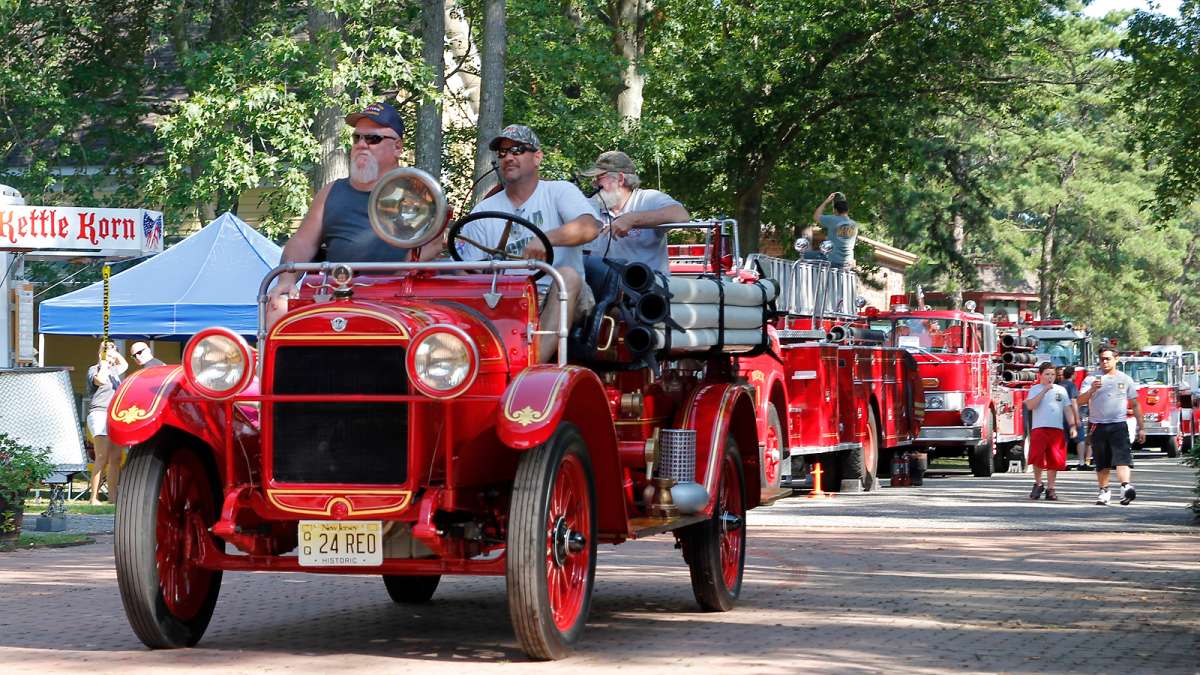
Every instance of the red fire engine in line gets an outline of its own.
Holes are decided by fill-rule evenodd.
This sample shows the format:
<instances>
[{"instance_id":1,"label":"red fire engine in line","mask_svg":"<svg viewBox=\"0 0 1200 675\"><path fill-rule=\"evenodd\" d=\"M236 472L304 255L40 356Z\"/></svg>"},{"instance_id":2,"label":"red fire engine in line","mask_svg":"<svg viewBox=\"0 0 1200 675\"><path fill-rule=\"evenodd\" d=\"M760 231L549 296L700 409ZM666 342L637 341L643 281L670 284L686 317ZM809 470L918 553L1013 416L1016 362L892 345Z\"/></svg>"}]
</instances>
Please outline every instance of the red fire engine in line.
<instances>
[{"instance_id":1,"label":"red fire engine in line","mask_svg":"<svg viewBox=\"0 0 1200 675\"><path fill-rule=\"evenodd\" d=\"M535 224L510 214L480 213L458 220L449 230L452 256L458 239L488 250L495 258L482 262L284 264L271 272L260 287L260 331L255 350L232 331L216 327L197 334L184 349L182 366L146 368L123 381L108 412L111 437L130 447L115 529L116 572L127 616L139 639L154 649L196 645L211 619L224 571L304 571L329 574L377 574L394 602L429 601L443 574L505 576L510 614L521 647L534 658L563 658L581 635L589 611L598 545L671 532L682 550L696 600L705 610L730 610L740 594L747 542L746 512L781 495L762 478L755 388L740 382L735 356L767 350L767 306L778 292L773 283L726 278L657 280L635 265L619 268L620 283L596 299L598 310L568 337L566 293L552 294L564 317L558 326L539 326L535 285L513 270L549 275L563 288L561 276L548 262L522 260L505 246L519 226L541 241L549 258L554 248ZM400 168L381 178L368 203L372 229L389 244L413 250L442 234L447 211L441 187L424 172ZM266 331L264 308L271 280L283 272L309 273L285 315ZM482 218L509 221L495 250L464 239L463 224ZM718 328L682 332L653 321L669 298L674 322L721 315ZM547 333L558 341L557 364L537 364L533 342ZM835 423L870 419L863 402ZM834 369L845 355L835 347L819 367Z\"/></svg>"},{"instance_id":2,"label":"red fire engine in line","mask_svg":"<svg viewBox=\"0 0 1200 675\"><path fill-rule=\"evenodd\" d=\"M1168 457L1178 457L1180 449L1185 444L1183 418L1184 404L1191 405L1190 397L1185 401L1181 395L1181 387L1185 387L1182 363L1178 354L1163 353L1160 349L1160 356L1151 356L1151 350L1136 352L1122 352L1117 366L1139 386L1137 394L1141 409L1146 437L1143 447L1155 447L1164 450ZM1189 442L1192 435L1189 423Z\"/></svg>"},{"instance_id":3,"label":"red fire engine in line","mask_svg":"<svg viewBox=\"0 0 1200 675\"><path fill-rule=\"evenodd\" d=\"M1142 350L1152 356L1176 356L1180 363L1179 399L1181 411L1180 416L1180 427L1182 438L1181 452L1190 453L1194 445L1196 436L1200 435L1200 431L1197 427L1197 418L1195 412L1200 394L1200 354L1195 351L1184 351L1180 345L1149 345Z\"/></svg>"},{"instance_id":4,"label":"red fire engine in line","mask_svg":"<svg viewBox=\"0 0 1200 675\"><path fill-rule=\"evenodd\" d=\"M829 490L875 490L879 485L878 477L890 475L892 453L912 447L922 424L921 384L916 361L906 350L887 345L887 333L872 330L859 311L864 303L859 300L857 275L852 269L833 266L825 259L826 246L821 253L809 252L808 240L800 239L796 247L808 259L790 260L759 254L750 254L743 268L778 282L781 290L777 305L780 316L772 328L779 347L775 353L740 359L740 370L757 392L767 456L773 456L778 436L778 453L783 461L780 471L787 485L819 464L823 471L822 485Z\"/></svg>"},{"instance_id":5,"label":"red fire engine in line","mask_svg":"<svg viewBox=\"0 0 1200 675\"><path fill-rule=\"evenodd\" d=\"M931 457L967 456L973 476L991 476L997 464L997 412L991 399L995 377L992 360L997 351L997 335L994 325L984 316L974 311L974 303L968 303L967 310L926 309L919 299L915 308L909 306L907 296L898 295L891 298L891 308L887 311L868 310L871 328L888 335L890 343L911 353L917 362L924 391L924 420L914 446L927 450Z\"/></svg>"}]
</instances>

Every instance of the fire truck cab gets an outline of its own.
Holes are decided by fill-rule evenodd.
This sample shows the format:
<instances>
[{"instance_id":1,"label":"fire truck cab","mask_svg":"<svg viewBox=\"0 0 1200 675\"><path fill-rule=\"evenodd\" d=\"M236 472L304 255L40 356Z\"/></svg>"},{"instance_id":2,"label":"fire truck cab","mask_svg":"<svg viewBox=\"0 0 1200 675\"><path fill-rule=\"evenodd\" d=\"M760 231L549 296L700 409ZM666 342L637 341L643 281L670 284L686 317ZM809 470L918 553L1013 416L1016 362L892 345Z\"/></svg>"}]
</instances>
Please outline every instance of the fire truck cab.
<instances>
[{"instance_id":1,"label":"fire truck cab","mask_svg":"<svg viewBox=\"0 0 1200 675\"><path fill-rule=\"evenodd\" d=\"M1191 392L1183 379L1183 366L1180 354L1156 350L1144 350L1140 352L1121 354L1117 367L1138 384L1138 398L1141 408L1146 438L1144 446L1163 449L1168 457L1178 457L1180 448L1190 443L1192 435L1189 422L1188 439L1184 439L1184 403L1188 405L1187 412L1191 413L1191 397L1180 397L1183 391ZM1160 356L1151 356L1156 351Z\"/></svg>"},{"instance_id":2,"label":"fire truck cab","mask_svg":"<svg viewBox=\"0 0 1200 675\"><path fill-rule=\"evenodd\" d=\"M968 304L969 310L934 310L921 307L910 308L907 296L893 296L890 311L878 313L870 319L870 328L887 334L889 343L911 353L918 365L924 390L924 420L914 446L927 448L931 456L967 456L974 476L992 475L997 448L997 422L991 394L994 378L992 359L997 350L997 335L994 324Z\"/></svg>"},{"instance_id":3,"label":"fire truck cab","mask_svg":"<svg viewBox=\"0 0 1200 675\"><path fill-rule=\"evenodd\" d=\"M783 494L763 477L754 389L740 381L734 357L768 349L766 317L777 286L718 274L705 279L656 280L634 265L618 266L620 278L575 335L567 324L566 293L551 291L547 301L561 303L559 325L540 325L538 291L528 274L547 275L563 289L563 277L551 264L510 254L505 244L518 226L541 238L550 259L554 249L535 224L511 214L483 213L464 217L450 226L452 262L288 263L273 270L259 287L259 332L254 346L227 328L207 328L186 344L181 365L140 370L122 383L109 410L110 435L129 449L115 529L116 573L126 614L137 636L151 649L195 646L213 615L224 571L279 571L379 575L381 592L399 604L429 601L443 575L505 576L510 617L520 645L534 659L566 657L585 627L594 583L597 547L670 532L678 542L698 604L707 611L730 611L740 594L747 542L746 512ZM399 248L414 250L442 235L449 217L439 183L418 169L401 168L380 178L367 206L374 235ZM738 315L741 333L674 337L664 324L633 325L625 316L662 313L667 296L694 298L674 316ZM484 217L507 222L490 259L464 263L453 254L464 224ZM286 271L307 273L283 316L267 327L266 306L272 279ZM537 363L535 341L544 336L557 340L557 362Z\"/></svg>"}]
</instances>

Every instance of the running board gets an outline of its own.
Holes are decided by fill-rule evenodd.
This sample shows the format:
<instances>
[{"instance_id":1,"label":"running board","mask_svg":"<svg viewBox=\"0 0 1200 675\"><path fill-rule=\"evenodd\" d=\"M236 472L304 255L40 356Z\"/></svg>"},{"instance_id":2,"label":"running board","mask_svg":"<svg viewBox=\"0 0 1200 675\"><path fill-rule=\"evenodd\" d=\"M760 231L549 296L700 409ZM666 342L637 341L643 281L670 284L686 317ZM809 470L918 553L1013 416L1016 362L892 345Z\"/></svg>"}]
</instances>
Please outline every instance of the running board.
<instances>
[{"instance_id":1,"label":"running board","mask_svg":"<svg viewBox=\"0 0 1200 675\"><path fill-rule=\"evenodd\" d=\"M629 523L630 539L638 539L675 530L690 525L707 521L710 517L702 513L699 514L674 518L655 518L651 517L630 519Z\"/></svg>"}]
</instances>

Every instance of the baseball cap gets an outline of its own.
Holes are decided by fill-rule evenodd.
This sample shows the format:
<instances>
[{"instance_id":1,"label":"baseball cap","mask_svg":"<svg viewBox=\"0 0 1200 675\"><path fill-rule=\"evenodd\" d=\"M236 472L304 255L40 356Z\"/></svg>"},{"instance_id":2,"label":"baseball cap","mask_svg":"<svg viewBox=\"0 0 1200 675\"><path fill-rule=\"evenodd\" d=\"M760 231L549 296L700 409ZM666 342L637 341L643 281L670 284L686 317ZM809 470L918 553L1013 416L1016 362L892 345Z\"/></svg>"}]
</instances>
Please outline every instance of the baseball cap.
<instances>
[{"instance_id":1,"label":"baseball cap","mask_svg":"<svg viewBox=\"0 0 1200 675\"><path fill-rule=\"evenodd\" d=\"M614 172L636 174L636 168L632 160L626 153L619 151L608 151L599 155L592 168L587 169L582 172L582 175L592 177L608 172Z\"/></svg>"},{"instance_id":2,"label":"baseball cap","mask_svg":"<svg viewBox=\"0 0 1200 675\"><path fill-rule=\"evenodd\" d=\"M367 119L380 125L394 130L403 138L405 131L404 122L395 108L390 104L383 102L377 102L369 105L360 112L350 114L345 117L346 124L352 126L362 119Z\"/></svg>"},{"instance_id":3,"label":"baseball cap","mask_svg":"<svg viewBox=\"0 0 1200 675\"><path fill-rule=\"evenodd\" d=\"M489 142L489 149L493 151L498 149L501 140L507 139L516 143L527 145L536 150L540 150L541 146L540 141L532 129L524 125L510 125L505 128Z\"/></svg>"}]
</instances>

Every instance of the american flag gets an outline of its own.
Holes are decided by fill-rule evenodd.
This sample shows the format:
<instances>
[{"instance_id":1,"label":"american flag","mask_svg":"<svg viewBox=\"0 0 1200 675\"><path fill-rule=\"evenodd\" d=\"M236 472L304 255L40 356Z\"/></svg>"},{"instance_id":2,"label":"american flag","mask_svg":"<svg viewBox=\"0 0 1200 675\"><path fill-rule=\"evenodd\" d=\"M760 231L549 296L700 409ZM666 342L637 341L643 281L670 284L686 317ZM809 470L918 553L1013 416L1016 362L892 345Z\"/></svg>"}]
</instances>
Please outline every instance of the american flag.
<instances>
[{"instance_id":1,"label":"american flag","mask_svg":"<svg viewBox=\"0 0 1200 675\"><path fill-rule=\"evenodd\" d=\"M150 213L144 212L143 219L144 247L148 250L156 250L161 248L163 223L163 217L161 214L154 218Z\"/></svg>"}]
</instances>

